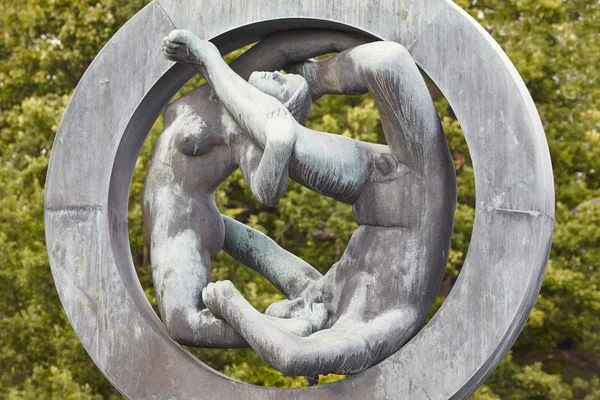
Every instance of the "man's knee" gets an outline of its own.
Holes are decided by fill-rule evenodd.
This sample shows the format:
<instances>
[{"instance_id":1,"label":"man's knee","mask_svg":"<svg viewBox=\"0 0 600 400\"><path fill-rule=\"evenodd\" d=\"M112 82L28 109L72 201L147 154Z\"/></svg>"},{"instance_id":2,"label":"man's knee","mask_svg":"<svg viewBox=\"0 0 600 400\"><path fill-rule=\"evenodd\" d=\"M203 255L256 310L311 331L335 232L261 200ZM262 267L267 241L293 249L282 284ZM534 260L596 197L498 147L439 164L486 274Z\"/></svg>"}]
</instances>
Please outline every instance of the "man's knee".
<instances>
[{"instance_id":1,"label":"man's knee","mask_svg":"<svg viewBox=\"0 0 600 400\"><path fill-rule=\"evenodd\" d=\"M301 376L310 374L311 366L307 365L307 360L303 360L303 352L296 346L286 346L279 350L273 360L267 360L268 363L285 375L290 376Z\"/></svg>"},{"instance_id":2,"label":"man's knee","mask_svg":"<svg viewBox=\"0 0 600 400\"><path fill-rule=\"evenodd\" d=\"M360 46L360 54L358 54L357 61L370 69L381 70L392 68L398 68L399 61L400 62L407 59L413 60L407 49L399 43L391 41L379 41Z\"/></svg>"}]
</instances>

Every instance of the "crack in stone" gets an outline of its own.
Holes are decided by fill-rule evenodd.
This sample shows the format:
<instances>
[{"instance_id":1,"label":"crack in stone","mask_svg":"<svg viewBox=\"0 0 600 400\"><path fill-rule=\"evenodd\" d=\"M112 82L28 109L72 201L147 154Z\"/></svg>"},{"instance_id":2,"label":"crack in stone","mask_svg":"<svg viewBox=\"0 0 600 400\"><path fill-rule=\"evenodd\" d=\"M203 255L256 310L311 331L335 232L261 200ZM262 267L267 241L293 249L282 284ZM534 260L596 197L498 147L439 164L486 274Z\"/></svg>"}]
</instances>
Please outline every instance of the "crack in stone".
<instances>
[{"instance_id":1,"label":"crack in stone","mask_svg":"<svg viewBox=\"0 0 600 400\"><path fill-rule=\"evenodd\" d=\"M101 210L105 207L96 203L91 205L70 205L50 206L46 206L45 209L46 211L55 212L68 212L72 211L76 212L97 211Z\"/></svg>"}]
</instances>

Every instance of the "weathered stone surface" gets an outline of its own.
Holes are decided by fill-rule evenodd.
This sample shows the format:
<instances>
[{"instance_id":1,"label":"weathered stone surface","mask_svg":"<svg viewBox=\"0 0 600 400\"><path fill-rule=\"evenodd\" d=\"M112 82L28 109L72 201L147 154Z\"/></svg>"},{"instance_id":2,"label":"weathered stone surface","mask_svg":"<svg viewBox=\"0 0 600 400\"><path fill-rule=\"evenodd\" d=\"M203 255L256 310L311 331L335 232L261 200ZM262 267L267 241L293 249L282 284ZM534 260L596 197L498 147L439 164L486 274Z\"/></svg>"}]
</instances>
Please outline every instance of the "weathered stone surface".
<instances>
[{"instance_id":1,"label":"weathered stone surface","mask_svg":"<svg viewBox=\"0 0 600 400\"><path fill-rule=\"evenodd\" d=\"M501 49L481 27L449 0L402 1L376 0L348 2L290 1L279 2L190 0L162 0L151 3L116 34L85 73L65 114L56 139L48 175L46 198L46 232L51 264L59 294L75 330L96 363L121 392L131 398L217 398L274 399L391 398L432 399L465 398L485 379L512 345L525 322L541 285L550 245L554 211L553 185L550 159L539 116L523 82ZM336 28L400 42L445 94L463 127L473 158L477 189L477 208L472 242L465 266L446 302L429 324L396 354L360 375L329 385L296 390L253 387L228 379L200 363L172 341L144 297L132 264L127 235L127 193L136 157L151 124L174 93L192 74L184 68L162 60L159 43L173 29L186 28L203 38L212 38L223 53L256 40L270 32L297 27Z\"/></svg>"},{"instance_id":2,"label":"weathered stone surface","mask_svg":"<svg viewBox=\"0 0 600 400\"><path fill-rule=\"evenodd\" d=\"M185 30L175 30L162 42L164 56L196 70L209 82L170 104L165 113L165 126L154 150L145 185L143 213L151 255L153 276L161 315L170 335L180 343L200 347L236 347L247 343L269 364L285 374L317 377L321 374L358 374L393 354L414 336L425 322L442 281L448 257L456 200L456 184L454 167L439 117L422 75L405 47L393 41L364 42L336 31L304 29L270 35L228 66L215 46ZM313 191L353 205L355 218L360 227L354 232L342 257L323 275L257 231L220 215L214 201L214 190L239 166L251 191L261 203L273 204L285 193L289 177ZM373 144L303 127L313 100L327 94L361 94L371 92L380 114L388 145ZM241 263L263 275L288 298L261 314L243 298L230 281L210 283L210 257L222 248ZM324 61L306 60L331 51L332 47L340 52ZM296 70L298 74L280 74L281 67ZM280 62L265 64L264 59Z\"/></svg>"}]
</instances>

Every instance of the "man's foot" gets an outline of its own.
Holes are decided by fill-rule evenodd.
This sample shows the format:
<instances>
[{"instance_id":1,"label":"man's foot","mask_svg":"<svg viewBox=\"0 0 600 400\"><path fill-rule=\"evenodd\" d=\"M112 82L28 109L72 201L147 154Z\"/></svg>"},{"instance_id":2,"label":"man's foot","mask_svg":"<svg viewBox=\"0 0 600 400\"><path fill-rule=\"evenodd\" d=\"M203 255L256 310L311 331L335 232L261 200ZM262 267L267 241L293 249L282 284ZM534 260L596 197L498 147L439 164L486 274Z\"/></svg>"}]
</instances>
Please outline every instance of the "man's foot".
<instances>
[{"instance_id":1,"label":"man's foot","mask_svg":"<svg viewBox=\"0 0 600 400\"><path fill-rule=\"evenodd\" d=\"M185 64L198 64L203 65L206 57L216 56L221 57L218 49L210 42L200 39L188 30L174 30L163 40L162 47L163 55L169 60Z\"/></svg>"},{"instance_id":2,"label":"man's foot","mask_svg":"<svg viewBox=\"0 0 600 400\"><path fill-rule=\"evenodd\" d=\"M328 311L323 303L304 302L305 300L300 298L289 300L281 300L270 305L265 312L266 315L284 319L300 319L306 321L309 325L312 334L323 329L328 319Z\"/></svg>"},{"instance_id":3,"label":"man's foot","mask_svg":"<svg viewBox=\"0 0 600 400\"><path fill-rule=\"evenodd\" d=\"M245 300L234 286L230 280L224 280L226 281L211 282L202 290L202 300L210 312L217 318L226 320L227 309L231 307L236 308L238 303Z\"/></svg>"}]
</instances>

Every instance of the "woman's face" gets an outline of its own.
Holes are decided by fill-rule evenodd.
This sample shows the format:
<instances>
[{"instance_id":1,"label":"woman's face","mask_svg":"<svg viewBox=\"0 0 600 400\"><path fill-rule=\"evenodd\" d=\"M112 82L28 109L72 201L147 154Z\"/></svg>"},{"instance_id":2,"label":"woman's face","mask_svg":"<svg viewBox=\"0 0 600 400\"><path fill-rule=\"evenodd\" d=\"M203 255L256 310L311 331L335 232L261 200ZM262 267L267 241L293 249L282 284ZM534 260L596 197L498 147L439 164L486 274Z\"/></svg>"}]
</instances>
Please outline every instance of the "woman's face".
<instances>
[{"instance_id":1,"label":"woman's face","mask_svg":"<svg viewBox=\"0 0 600 400\"><path fill-rule=\"evenodd\" d=\"M290 99L303 84L304 80L301 76L293 74L284 75L279 72L260 72L256 71L251 74L248 82L263 92L277 98L280 102L284 103Z\"/></svg>"}]
</instances>

